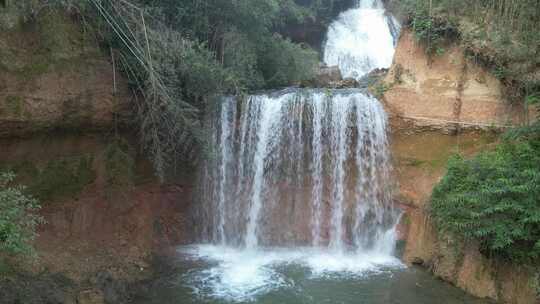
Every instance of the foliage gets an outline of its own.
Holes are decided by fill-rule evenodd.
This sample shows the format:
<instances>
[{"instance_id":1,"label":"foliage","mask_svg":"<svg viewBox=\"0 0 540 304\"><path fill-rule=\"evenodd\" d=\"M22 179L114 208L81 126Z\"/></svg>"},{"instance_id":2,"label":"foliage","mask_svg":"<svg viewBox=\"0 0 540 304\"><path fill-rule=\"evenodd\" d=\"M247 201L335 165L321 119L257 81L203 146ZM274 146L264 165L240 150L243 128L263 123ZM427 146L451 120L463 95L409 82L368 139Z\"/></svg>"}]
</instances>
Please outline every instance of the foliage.
<instances>
[{"instance_id":1,"label":"foliage","mask_svg":"<svg viewBox=\"0 0 540 304\"><path fill-rule=\"evenodd\" d=\"M444 46L448 40L456 39L458 35L456 25L442 19L433 17L425 10L417 10L412 18L411 25L415 34L416 39L425 45L426 52L430 55L436 54L441 56L444 52Z\"/></svg>"},{"instance_id":2,"label":"foliage","mask_svg":"<svg viewBox=\"0 0 540 304\"><path fill-rule=\"evenodd\" d=\"M279 28L289 22L301 22L309 18L315 18L318 12L322 13L322 4L317 1L309 1L304 5L299 5L297 1L289 0L210 0L202 2L197 0L178 1L168 0L142 1L155 16L161 16L163 22L168 28L177 32L186 39L200 43L214 55L213 63L221 66L226 69L226 75L228 79L221 88L230 93L237 93L241 91L280 86L303 80L307 75L312 76L317 63L316 54L305 46L295 44L276 34ZM294 63L276 74L276 64L282 64L283 60ZM325 5L334 5L335 0ZM307 60L300 61L301 57Z\"/></svg>"},{"instance_id":3,"label":"foliage","mask_svg":"<svg viewBox=\"0 0 540 304\"><path fill-rule=\"evenodd\" d=\"M143 147L149 155L159 176L164 178L168 169L181 161L196 161L208 140L203 133L201 119L215 97L226 94L239 94L249 91L295 84L314 76L318 63L317 53L307 46L295 43L278 34L290 23L300 24L309 20L328 20L352 0L118 0L44 0L40 1L24 0L17 3L30 19L38 19L51 11L62 10L79 19L84 25L85 33L93 33L107 50L111 47L121 70L127 76L137 97L137 121ZM55 39L54 47L61 47L61 40Z\"/></svg>"},{"instance_id":4,"label":"foliage","mask_svg":"<svg viewBox=\"0 0 540 304\"><path fill-rule=\"evenodd\" d=\"M378 99L383 98L384 94L390 89L390 86L382 81L378 81L374 86L372 90L374 95L375 95Z\"/></svg>"},{"instance_id":5,"label":"foliage","mask_svg":"<svg viewBox=\"0 0 540 304\"><path fill-rule=\"evenodd\" d=\"M0 163L0 171L10 171L17 175L17 180L26 185L28 193L38 199L43 203L53 200L58 199L77 196L85 187L93 182L96 177L96 173L93 167L93 154L87 154L65 157L49 160L41 165L30 160L4 163Z\"/></svg>"},{"instance_id":6,"label":"foliage","mask_svg":"<svg viewBox=\"0 0 540 304\"><path fill-rule=\"evenodd\" d=\"M269 40L267 40L260 51L259 62L263 76L266 80L267 86L274 87L284 86L293 83L298 83L305 80L311 79L315 72L315 68L318 62L318 57L316 52L304 46L296 44L276 34Z\"/></svg>"},{"instance_id":7,"label":"foliage","mask_svg":"<svg viewBox=\"0 0 540 304\"><path fill-rule=\"evenodd\" d=\"M447 174L435 188L432 197L432 214L441 230L463 237L468 240L475 240L479 242L483 253L521 263L537 263L540 258L540 151L539 123L530 128L519 129L507 134L504 142L493 151L482 153L470 161L455 155L449 162Z\"/></svg>"},{"instance_id":8,"label":"foliage","mask_svg":"<svg viewBox=\"0 0 540 304\"><path fill-rule=\"evenodd\" d=\"M40 207L38 201L25 193L25 188L21 186L10 186L15 176L10 173L0 173L0 253L17 254L29 254L33 252L31 243L36 235L36 229L39 224L43 222L43 218L36 214Z\"/></svg>"},{"instance_id":9,"label":"foliage","mask_svg":"<svg viewBox=\"0 0 540 304\"><path fill-rule=\"evenodd\" d=\"M294 43L275 33L278 26L288 18L304 18L308 12L291 0L212 0L204 1L192 0L182 1L164 0L102 1L90 0L96 10L85 11L87 18L93 22L92 28L96 29L109 44L118 50L122 69L129 77L134 89L140 97L138 101L138 119L143 146L150 156L159 177L164 178L168 169L183 160L196 161L203 151L206 139L202 131L201 118L216 96L227 94L237 94L250 90L286 85L299 82L313 76L318 63L317 54L308 47Z\"/></svg>"}]
</instances>

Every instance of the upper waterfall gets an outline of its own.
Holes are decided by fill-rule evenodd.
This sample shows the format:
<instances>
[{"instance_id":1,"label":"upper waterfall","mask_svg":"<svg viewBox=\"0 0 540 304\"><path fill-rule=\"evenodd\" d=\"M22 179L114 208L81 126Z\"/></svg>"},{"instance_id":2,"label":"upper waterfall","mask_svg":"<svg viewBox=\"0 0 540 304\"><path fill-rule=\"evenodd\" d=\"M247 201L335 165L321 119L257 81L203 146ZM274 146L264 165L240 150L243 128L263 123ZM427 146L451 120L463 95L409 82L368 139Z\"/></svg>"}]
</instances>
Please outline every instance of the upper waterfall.
<instances>
[{"instance_id":1,"label":"upper waterfall","mask_svg":"<svg viewBox=\"0 0 540 304\"><path fill-rule=\"evenodd\" d=\"M398 23L392 16L387 14L380 0L360 0L355 8L349 10L341 14L330 26L324 47L324 62L330 66L339 66L342 73L343 77L351 77L356 79L360 78L375 68L387 68L391 65L393 58L396 39L396 33L399 27Z\"/></svg>"}]
</instances>

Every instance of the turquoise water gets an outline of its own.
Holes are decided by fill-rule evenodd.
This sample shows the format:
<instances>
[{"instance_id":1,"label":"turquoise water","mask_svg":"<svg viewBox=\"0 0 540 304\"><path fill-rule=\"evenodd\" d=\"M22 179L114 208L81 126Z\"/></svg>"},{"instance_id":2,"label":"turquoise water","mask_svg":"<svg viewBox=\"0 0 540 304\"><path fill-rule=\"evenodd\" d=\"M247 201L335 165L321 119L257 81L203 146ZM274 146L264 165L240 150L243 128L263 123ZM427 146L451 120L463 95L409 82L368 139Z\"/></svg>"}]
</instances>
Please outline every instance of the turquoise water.
<instances>
[{"instance_id":1,"label":"turquoise water","mask_svg":"<svg viewBox=\"0 0 540 304\"><path fill-rule=\"evenodd\" d=\"M404 266L398 260L376 259L367 255L341 256L334 260L328 255L306 251L273 251L253 253L247 253L216 247L206 247L199 249L180 250L169 274L156 278L146 289L141 291L135 301L136 304L242 303L293 304L301 303L384 304L392 303L409 304L429 304L434 303L447 304L470 303L480 304L492 302L471 297L459 289L435 278L423 270Z\"/></svg>"}]
</instances>

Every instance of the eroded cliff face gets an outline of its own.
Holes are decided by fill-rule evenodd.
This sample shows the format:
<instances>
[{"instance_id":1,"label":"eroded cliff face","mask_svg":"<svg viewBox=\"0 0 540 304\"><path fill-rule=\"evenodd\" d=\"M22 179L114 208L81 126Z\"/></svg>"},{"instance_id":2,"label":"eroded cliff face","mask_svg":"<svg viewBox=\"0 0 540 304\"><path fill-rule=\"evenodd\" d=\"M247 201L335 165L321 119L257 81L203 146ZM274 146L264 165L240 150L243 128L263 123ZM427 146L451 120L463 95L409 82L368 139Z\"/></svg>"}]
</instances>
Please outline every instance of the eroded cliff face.
<instances>
[{"instance_id":1,"label":"eroded cliff face","mask_svg":"<svg viewBox=\"0 0 540 304\"><path fill-rule=\"evenodd\" d=\"M501 84L496 78L472 63L467 61L459 47L450 48L444 55L429 58L410 32L404 31L399 41L393 65L385 80L387 90L384 95L383 100L391 118L393 132L392 149L398 186L396 199L403 207L405 211L399 230L405 244L403 259L410 264L420 264L428 268L437 276L459 287L476 296L491 298L507 303L525 304L538 303L534 270L490 259L480 253L477 244L460 241L439 232L429 216L429 202L432 190L445 173L445 166L451 154L458 152L469 157L496 144L499 132L508 126L521 124L526 119L522 107L509 105L501 94Z\"/></svg>"},{"instance_id":2,"label":"eroded cliff face","mask_svg":"<svg viewBox=\"0 0 540 304\"><path fill-rule=\"evenodd\" d=\"M24 136L53 129L84 129L85 131L110 129L113 123L113 117L122 122L128 117L131 100L126 81L114 70L111 58L100 49L94 35L84 29L74 17L53 11L44 10L35 20L0 32L0 137Z\"/></svg>"},{"instance_id":3,"label":"eroded cliff face","mask_svg":"<svg viewBox=\"0 0 540 304\"><path fill-rule=\"evenodd\" d=\"M130 295L129 284L150 276L155 269L151 266L154 256L169 253L176 246L190 241L191 227L187 214L192 200L193 170L169 183L162 186L154 175L152 165L141 155L136 139L130 134L122 134L122 127L130 120L133 106L127 82L113 66L111 55L101 49L95 37L85 31L77 17L44 10L33 21L18 25L17 21L8 29L0 30L0 171L10 170L17 174L17 182L28 186L27 190L39 200L42 206L40 213L46 221L39 229L35 243L37 258L12 261L17 267L14 280L0 276L0 303L126 303Z\"/></svg>"},{"instance_id":4,"label":"eroded cliff face","mask_svg":"<svg viewBox=\"0 0 540 304\"><path fill-rule=\"evenodd\" d=\"M502 95L500 81L465 56L463 50L456 46L448 47L442 55L427 56L424 47L417 42L410 31L404 30L398 42L393 64L384 82L387 90L384 94L384 100L392 115L406 121L410 122L416 127L443 130L447 132L453 132L458 126L462 129L499 128L519 124L525 120L525 111L521 105L511 105Z\"/></svg>"}]
</instances>

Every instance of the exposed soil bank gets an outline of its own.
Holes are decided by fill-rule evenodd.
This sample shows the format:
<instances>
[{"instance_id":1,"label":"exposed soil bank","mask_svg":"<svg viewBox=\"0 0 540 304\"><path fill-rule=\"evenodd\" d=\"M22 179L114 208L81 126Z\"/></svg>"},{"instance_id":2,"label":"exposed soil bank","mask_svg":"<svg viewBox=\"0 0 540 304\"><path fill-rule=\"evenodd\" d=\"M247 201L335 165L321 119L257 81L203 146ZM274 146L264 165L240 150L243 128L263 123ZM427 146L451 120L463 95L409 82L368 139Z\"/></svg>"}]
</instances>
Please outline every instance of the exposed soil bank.
<instances>
[{"instance_id":1,"label":"exposed soil bank","mask_svg":"<svg viewBox=\"0 0 540 304\"><path fill-rule=\"evenodd\" d=\"M117 126L126 122L130 115L131 99L126 80L120 77L118 70L113 68L111 57L105 54L100 48L94 35L83 28L73 17L55 11L43 10L35 21L0 31L0 138L15 136L24 136L53 129L82 130L88 132L94 130L110 130L114 127L115 117Z\"/></svg>"},{"instance_id":2,"label":"exposed soil bank","mask_svg":"<svg viewBox=\"0 0 540 304\"><path fill-rule=\"evenodd\" d=\"M383 84L384 98L385 105L393 117L410 123L409 127L442 130L447 133L452 132L459 128L464 129L478 129L503 128L525 122L525 112L522 105L511 105L502 95L501 91L502 85L500 81L475 63L469 61L458 46L450 47L441 55L427 56L423 46L416 41L413 33L404 29L398 42L393 64ZM530 117L535 117L533 113L529 113Z\"/></svg>"}]
</instances>

